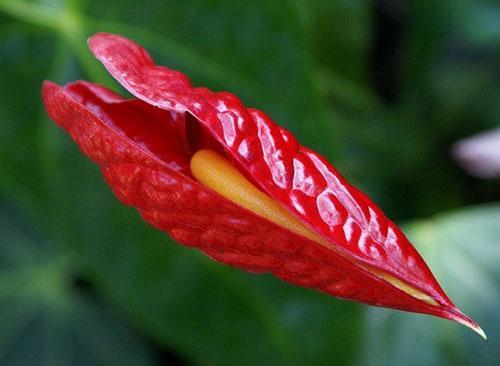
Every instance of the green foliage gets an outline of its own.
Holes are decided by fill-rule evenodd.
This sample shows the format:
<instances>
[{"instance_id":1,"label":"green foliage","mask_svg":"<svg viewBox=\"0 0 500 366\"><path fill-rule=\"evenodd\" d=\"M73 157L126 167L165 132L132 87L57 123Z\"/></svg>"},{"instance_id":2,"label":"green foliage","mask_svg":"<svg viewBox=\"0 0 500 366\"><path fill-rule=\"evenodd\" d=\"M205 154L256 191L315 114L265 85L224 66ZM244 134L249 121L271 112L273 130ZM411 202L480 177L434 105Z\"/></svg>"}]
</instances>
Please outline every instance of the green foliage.
<instances>
[{"instance_id":1,"label":"green foliage","mask_svg":"<svg viewBox=\"0 0 500 366\"><path fill-rule=\"evenodd\" d=\"M181 247L142 222L134 211L118 203L104 183L96 167L86 160L65 134L47 118L40 100L40 85L45 78L61 83L84 78L118 88L86 50L85 37L96 31L117 32L143 43L160 62L188 73L196 84L233 91L248 104L267 111L273 118L296 134L301 141L329 157L350 180L363 188L395 219L419 218L468 204L499 199L498 183L470 179L449 160L448 149L452 141L499 123L500 88L498 81L500 7L492 1L449 0L413 2L411 7L386 14L405 23L397 53L395 88L399 93L395 100L383 101L370 79L375 25L373 4L365 1L231 1L227 0L159 1L59 1L0 0L0 262L0 364L152 364L159 363L157 345L178 355L189 364L243 365L404 364L471 364L480 359L483 365L494 365L498 354L498 281L499 208L479 208L408 224L408 231L456 303L483 324L491 340L486 345L465 330L446 321L358 306L284 284L269 276L253 276L213 263L193 250ZM91 290L71 284L82 278Z\"/></svg>"},{"instance_id":2,"label":"green foliage","mask_svg":"<svg viewBox=\"0 0 500 366\"><path fill-rule=\"evenodd\" d=\"M113 364L128 365L151 364L156 360L148 346L121 323L105 306L86 294L78 291L71 280L75 270L70 255L60 251L54 251L37 235L24 228L25 232L18 228L21 224L1 214L0 219L0 229L2 233L2 241L0 245L0 261L1 265L0 280L0 321L2 325L2 331L0 335L0 357L3 365L96 365Z\"/></svg>"}]
</instances>

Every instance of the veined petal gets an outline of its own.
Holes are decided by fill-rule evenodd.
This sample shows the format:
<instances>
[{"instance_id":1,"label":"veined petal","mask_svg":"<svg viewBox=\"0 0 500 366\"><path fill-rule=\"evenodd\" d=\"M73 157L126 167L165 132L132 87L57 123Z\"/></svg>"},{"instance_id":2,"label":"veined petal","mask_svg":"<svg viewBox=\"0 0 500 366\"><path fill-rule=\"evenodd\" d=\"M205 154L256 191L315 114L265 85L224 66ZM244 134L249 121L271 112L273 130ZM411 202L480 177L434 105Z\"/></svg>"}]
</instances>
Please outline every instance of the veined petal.
<instances>
[{"instance_id":1,"label":"veined petal","mask_svg":"<svg viewBox=\"0 0 500 366\"><path fill-rule=\"evenodd\" d=\"M270 272L291 283L313 288L339 297L385 306L388 298L392 298L391 305L404 309L418 306L419 302L359 267L355 266L344 258L313 241L293 233L239 206L206 188L179 170L167 164L151 150L139 144L116 127L119 123L101 112L111 105L125 102L115 94L110 100L107 94L112 92L98 85L80 82L64 87L46 81L43 88L43 98L50 117L66 130L87 156L100 166L106 180L122 203L136 207L143 218L154 226L169 233L174 239L186 245L196 247L218 261L253 272ZM98 92L90 98L89 93L97 88Z\"/></svg>"},{"instance_id":2,"label":"veined petal","mask_svg":"<svg viewBox=\"0 0 500 366\"><path fill-rule=\"evenodd\" d=\"M200 249L218 261L256 272L270 272L287 281L341 297L370 304L436 315L463 323L479 332L480 328L455 307L438 284L428 267L404 235L366 195L350 185L323 157L298 143L290 133L274 123L261 111L245 107L238 98L228 92L216 93L204 88L194 88L185 74L157 65L142 47L123 37L100 33L90 39L89 44L94 54L123 86L142 101L168 113L173 140L184 142L162 155L152 144L142 144L135 140L134 134L123 133L119 120L111 123L98 112L117 102L103 90L97 111L66 88L49 83L44 86L44 99L51 117L69 132L85 153L100 165L106 179L120 200L137 208L145 220L168 233L177 241ZM254 184L310 229L320 236L322 240L311 240L287 230L208 189L194 180L183 164L188 161L192 153L188 120L193 120L203 128L197 137L217 146L236 167ZM179 159L183 162L178 169L166 162ZM165 134L157 133L158 142ZM154 127L146 135L155 134Z\"/></svg>"}]
</instances>

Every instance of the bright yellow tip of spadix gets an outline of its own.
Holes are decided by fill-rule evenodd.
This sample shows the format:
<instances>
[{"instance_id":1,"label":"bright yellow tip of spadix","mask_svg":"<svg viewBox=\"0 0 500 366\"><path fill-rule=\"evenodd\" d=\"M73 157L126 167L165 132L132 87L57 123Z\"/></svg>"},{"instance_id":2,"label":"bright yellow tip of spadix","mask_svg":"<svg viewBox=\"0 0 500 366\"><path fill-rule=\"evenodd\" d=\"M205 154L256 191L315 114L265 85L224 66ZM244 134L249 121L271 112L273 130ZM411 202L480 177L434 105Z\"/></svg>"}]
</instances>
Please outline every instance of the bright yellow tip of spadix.
<instances>
[{"instance_id":1,"label":"bright yellow tip of spadix","mask_svg":"<svg viewBox=\"0 0 500 366\"><path fill-rule=\"evenodd\" d=\"M211 150L204 149L197 152L192 156L190 164L191 172L198 182L216 192L227 199L280 226L329 248L331 250L335 250L332 245L294 217L272 198L253 185L241 172L222 156ZM428 295L417 289L401 281L392 275L358 263L357 265L389 283L400 290L417 299L432 305L438 305L438 303ZM354 258L346 258L355 263Z\"/></svg>"}]
</instances>

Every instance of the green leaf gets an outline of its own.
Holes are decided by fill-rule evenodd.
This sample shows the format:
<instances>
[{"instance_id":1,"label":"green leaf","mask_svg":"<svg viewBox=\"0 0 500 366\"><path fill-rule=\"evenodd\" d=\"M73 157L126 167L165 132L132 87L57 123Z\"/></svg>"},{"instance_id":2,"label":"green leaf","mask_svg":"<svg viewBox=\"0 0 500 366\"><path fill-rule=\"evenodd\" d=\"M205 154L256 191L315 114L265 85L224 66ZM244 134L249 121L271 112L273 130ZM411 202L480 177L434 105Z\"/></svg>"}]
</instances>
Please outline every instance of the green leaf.
<instances>
[{"instance_id":1,"label":"green leaf","mask_svg":"<svg viewBox=\"0 0 500 366\"><path fill-rule=\"evenodd\" d=\"M71 272L72 262L69 256L53 251L45 242L32 238L32 234L23 232L18 225L3 212L13 212L7 206L0 206L0 230L2 237L0 244L0 322L2 326L0 337L0 361L2 365L65 365L114 364L127 365L150 364L154 362L154 356L143 342L137 338L101 305L71 284L75 273Z\"/></svg>"},{"instance_id":2,"label":"green leaf","mask_svg":"<svg viewBox=\"0 0 500 366\"><path fill-rule=\"evenodd\" d=\"M492 44L498 44L500 40L500 7L498 2L493 0L482 0L480 1L466 0L453 1L453 18L457 31L461 33L467 42L473 45L484 46L488 47Z\"/></svg>"}]
</instances>

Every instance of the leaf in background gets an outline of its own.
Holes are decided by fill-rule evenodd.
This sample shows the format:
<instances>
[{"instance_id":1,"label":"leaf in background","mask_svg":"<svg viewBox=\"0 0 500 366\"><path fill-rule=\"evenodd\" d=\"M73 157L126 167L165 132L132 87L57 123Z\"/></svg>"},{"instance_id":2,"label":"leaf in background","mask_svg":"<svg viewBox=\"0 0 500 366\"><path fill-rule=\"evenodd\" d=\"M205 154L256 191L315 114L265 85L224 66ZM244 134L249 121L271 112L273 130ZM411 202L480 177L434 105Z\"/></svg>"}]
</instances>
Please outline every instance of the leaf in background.
<instances>
[{"instance_id":1,"label":"leaf in background","mask_svg":"<svg viewBox=\"0 0 500 366\"><path fill-rule=\"evenodd\" d=\"M470 43L479 46L488 47L492 44L498 44L500 41L500 9L498 1L494 0L483 0L479 1L467 0L456 0L451 3L453 7L450 16L458 32L462 34L465 40Z\"/></svg>"},{"instance_id":2,"label":"leaf in background","mask_svg":"<svg viewBox=\"0 0 500 366\"><path fill-rule=\"evenodd\" d=\"M0 111L0 167L2 175L0 179L0 189L8 189L29 205L39 203L43 195L42 187L32 184L32 180L41 180L42 173L36 159L31 158L38 142L38 127L35 123L40 109L40 94L29 93L25 91L34 89L33 82L42 81L46 71L41 65L50 63L51 53L55 45L48 34L42 32L35 38L30 34L28 29L24 28L0 15L0 68L5 71L0 73L0 98L3 102ZM40 64L31 62L35 59L39 60Z\"/></svg>"},{"instance_id":3,"label":"leaf in background","mask_svg":"<svg viewBox=\"0 0 500 366\"><path fill-rule=\"evenodd\" d=\"M372 17L371 11L372 5L368 2L360 0L346 1L299 0L291 2L295 4L297 16L303 23L309 35L311 47L317 61L326 69L336 76L349 82L343 85L336 83L332 87L349 89L349 85L357 85L357 88L349 90L365 90L369 88L369 67L371 47ZM331 92L344 95L348 90L335 90Z\"/></svg>"},{"instance_id":4,"label":"leaf in background","mask_svg":"<svg viewBox=\"0 0 500 366\"><path fill-rule=\"evenodd\" d=\"M0 244L0 321L2 328L0 335L0 361L2 365L65 365L114 364L127 365L150 364L154 363L154 358L147 346L114 318L101 304L94 301L72 284L71 262L69 257L51 250L47 244L31 237L31 233L26 233L19 230L18 225L5 214L10 208L0 205L0 231L2 235Z\"/></svg>"},{"instance_id":5,"label":"leaf in background","mask_svg":"<svg viewBox=\"0 0 500 366\"><path fill-rule=\"evenodd\" d=\"M473 365L493 366L498 364L498 350L500 346L500 275L500 205L472 207L455 212L441 215L427 221L419 221L408 225L407 232L435 272L436 276L461 307L468 310L483 326L489 338L488 342L484 342L464 332L459 328L440 321L430 322L415 316L389 312L379 309L369 309L367 313L367 321L360 354L359 364L368 366L415 365L429 364L444 365Z\"/></svg>"}]
</instances>

